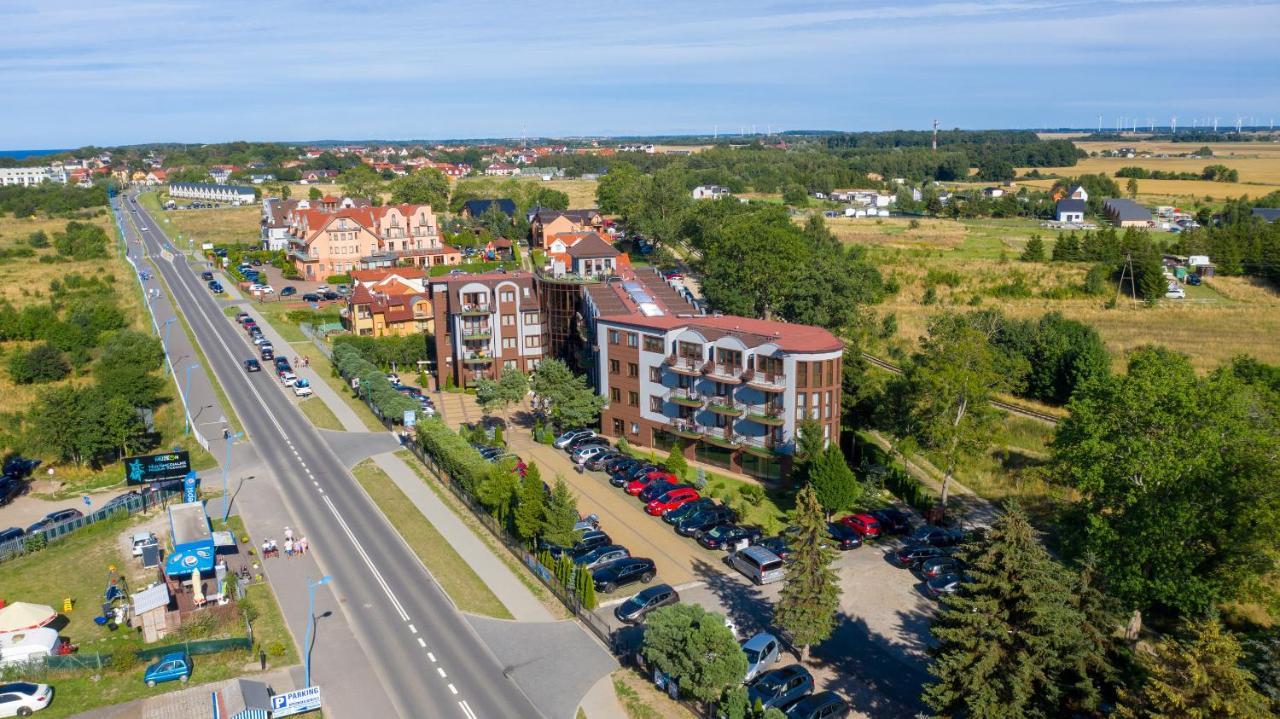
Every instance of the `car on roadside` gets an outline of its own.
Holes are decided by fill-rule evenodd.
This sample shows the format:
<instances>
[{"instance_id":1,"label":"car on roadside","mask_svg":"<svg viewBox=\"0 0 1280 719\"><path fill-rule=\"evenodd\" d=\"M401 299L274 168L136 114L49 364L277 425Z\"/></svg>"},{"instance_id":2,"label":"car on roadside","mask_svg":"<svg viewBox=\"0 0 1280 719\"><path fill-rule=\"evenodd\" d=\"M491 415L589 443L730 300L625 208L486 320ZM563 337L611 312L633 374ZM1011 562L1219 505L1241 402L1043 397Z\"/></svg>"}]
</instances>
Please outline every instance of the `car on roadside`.
<instances>
[{"instance_id":1,"label":"car on roadside","mask_svg":"<svg viewBox=\"0 0 1280 719\"><path fill-rule=\"evenodd\" d=\"M209 284L209 289L215 294L221 294L225 291L222 285L218 281L214 281Z\"/></svg>"},{"instance_id":2,"label":"car on roadside","mask_svg":"<svg viewBox=\"0 0 1280 719\"><path fill-rule=\"evenodd\" d=\"M785 666L769 670L759 675L748 690L748 705L754 707L758 701L762 708L785 709L814 691L815 685L813 675L800 664L791 664Z\"/></svg>"},{"instance_id":3,"label":"car on roadside","mask_svg":"<svg viewBox=\"0 0 1280 719\"><path fill-rule=\"evenodd\" d=\"M297 290L296 287L290 286L286 286L281 289L279 296L284 297L292 296L297 294Z\"/></svg>"},{"instance_id":4,"label":"car on roadside","mask_svg":"<svg viewBox=\"0 0 1280 719\"><path fill-rule=\"evenodd\" d=\"M598 592L609 594L624 586L637 582L648 584L656 575L656 568L654 563L651 559L645 558L627 557L595 568L592 572L592 577L595 588Z\"/></svg>"},{"instance_id":5,"label":"car on roadside","mask_svg":"<svg viewBox=\"0 0 1280 719\"><path fill-rule=\"evenodd\" d=\"M176 680L186 684L191 676L192 667L189 655L185 652L179 651L163 655L159 660L147 667L143 679L148 687L153 687L160 683Z\"/></svg>"},{"instance_id":6,"label":"car on roadside","mask_svg":"<svg viewBox=\"0 0 1280 719\"><path fill-rule=\"evenodd\" d=\"M701 496L696 489L689 487L677 487L666 492L647 503L645 507L646 513L655 516L661 516L670 511L677 509L685 504L698 500Z\"/></svg>"},{"instance_id":7,"label":"car on roadside","mask_svg":"<svg viewBox=\"0 0 1280 719\"><path fill-rule=\"evenodd\" d=\"M246 312L240 312L235 315L234 319L237 323L242 324L251 319L251 316Z\"/></svg>"},{"instance_id":8,"label":"car on roadside","mask_svg":"<svg viewBox=\"0 0 1280 719\"><path fill-rule=\"evenodd\" d=\"M646 488L655 483L665 483L673 485L677 483L677 479L674 474L662 469L657 469L648 472L641 476L632 478L625 487L625 491L632 496L639 496Z\"/></svg>"},{"instance_id":9,"label":"car on roadside","mask_svg":"<svg viewBox=\"0 0 1280 719\"><path fill-rule=\"evenodd\" d=\"M256 359L250 358L243 361L246 372L260 372L262 368L260 362Z\"/></svg>"},{"instance_id":10,"label":"car on roadside","mask_svg":"<svg viewBox=\"0 0 1280 719\"><path fill-rule=\"evenodd\" d=\"M869 512L880 524L882 534L897 535L911 532L910 518L906 513L894 508L884 508Z\"/></svg>"},{"instance_id":11,"label":"car on roadside","mask_svg":"<svg viewBox=\"0 0 1280 719\"><path fill-rule=\"evenodd\" d=\"M881 529L879 521L874 517L866 513L859 513L847 516L840 520L840 523L848 527L856 532L865 540L878 538L881 533Z\"/></svg>"},{"instance_id":12,"label":"car on roadside","mask_svg":"<svg viewBox=\"0 0 1280 719\"><path fill-rule=\"evenodd\" d=\"M958 573L963 566L961 561L954 557L944 556L927 559L919 563L916 568L921 577L926 580L935 578L947 574Z\"/></svg>"},{"instance_id":13,"label":"car on roadside","mask_svg":"<svg viewBox=\"0 0 1280 719\"><path fill-rule=\"evenodd\" d=\"M773 664L779 661L781 657L781 645L778 639L770 633L761 632L742 642L741 647L747 659L747 671L742 683L749 684L756 678L761 675Z\"/></svg>"},{"instance_id":14,"label":"car on roadside","mask_svg":"<svg viewBox=\"0 0 1280 719\"><path fill-rule=\"evenodd\" d=\"M322 300L321 296L315 293L306 293L302 295L302 300L305 302L314 303L318 303Z\"/></svg>"},{"instance_id":15,"label":"car on roadside","mask_svg":"<svg viewBox=\"0 0 1280 719\"><path fill-rule=\"evenodd\" d=\"M695 537L700 533L722 524L735 522L735 514L729 507L722 505L716 505L712 507L701 510L679 521L675 526L678 534L688 537Z\"/></svg>"},{"instance_id":16,"label":"car on roadside","mask_svg":"<svg viewBox=\"0 0 1280 719\"><path fill-rule=\"evenodd\" d=\"M267 344L259 346L260 356L263 361L269 361L274 360L275 357L273 348L270 344Z\"/></svg>"},{"instance_id":17,"label":"car on roadside","mask_svg":"<svg viewBox=\"0 0 1280 719\"><path fill-rule=\"evenodd\" d=\"M291 370L291 366L286 357L276 357L274 360L274 365L278 373L279 372Z\"/></svg>"},{"instance_id":18,"label":"car on roadside","mask_svg":"<svg viewBox=\"0 0 1280 719\"><path fill-rule=\"evenodd\" d=\"M61 523L67 521L78 518L84 515L79 509L70 508L56 511L48 514L43 518L28 527L25 533L30 534Z\"/></svg>"},{"instance_id":19,"label":"car on roadside","mask_svg":"<svg viewBox=\"0 0 1280 719\"><path fill-rule=\"evenodd\" d=\"M340 299L341 297L338 293L331 291L327 291L322 294L323 299L327 301L332 301Z\"/></svg>"},{"instance_id":20,"label":"car on roadside","mask_svg":"<svg viewBox=\"0 0 1280 719\"><path fill-rule=\"evenodd\" d=\"M657 584L642 590L615 607L614 615L619 621L629 624L635 624L641 622L648 613L658 608L679 602L679 594L674 588L667 584Z\"/></svg>"},{"instance_id":21,"label":"car on roadside","mask_svg":"<svg viewBox=\"0 0 1280 719\"><path fill-rule=\"evenodd\" d=\"M203 281L210 281L214 279L214 274L210 271L203 271L200 276Z\"/></svg>"},{"instance_id":22,"label":"car on roadside","mask_svg":"<svg viewBox=\"0 0 1280 719\"><path fill-rule=\"evenodd\" d=\"M17 681L19 682L0 683L0 717L25 717L48 707L53 697L53 688L46 684Z\"/></svg>"},{"instance_id":23,"label":"car on roadside","mask_svg":"<svg viewBox=\"0 0 1280 719\"><path fill-rule=\"evenodd\" d=\"M948 549L925 544L910 544L893 553L897 566L909 569L926 560L948 555Z\"/></svg>"},{"instance_id":24,"label":"car on roadside","mask_svg":"<svg viewBox=\"0 0 1280 719\"><path fill-rule=\"evenodd\" d=\"M5 477L0 480L0 506L5 506L26 492L28 488L28 484L24 480L14 477Z\"/></svg>"},{"instance_id":25,"label":"car on roadside","mask_svg":"<svg viewBox=\"0 0 1280 719\"><path fill-rule=\"evenodd\" d=\"M824 691L802 699L787 710L786 719L843 719L849 715L849 706L839 695L832 691Z\"/></svg>"},{"instance_id":26,"label":"car on roadside","mask_svg":"<svg viewBox=\"0 0 1280 719\"><path fill-rule=\"evenodd\" d=\"M728 550L735 547L744 540L750 545L761 538L762 532L759 527L747 526L732 524L721 524L699 534L696 539L702 547L713 550L720 549Z\"/></svg>"},{"instance_id":27,"label":"car on roadside","mask_svg":"<svg viewBox=\"0 0 1280 719\"><path fill-rule=\"evenodd\" d=\"M10 527L0 531L0 544L21 538L26 534L24 529L17 527Z\"/></svg>"},{"instance_id":28,"label":"car on roadside","mask_svg":"<svg viewBox=\"0 0 1280 719\"><path fill-rule=\"evenodd\" d=\"M960 585L964 582L964 578L961 574L953 572L949 572L938 576L930 578L925 582L925 589L931 598L937 599L944 595L953 594L958 591Z\"/></svg>"},{"instance_id":29,"label":"car on roadside","mask_svg":"<svg viewBox=\"0 0 1280 719\"><path fill-rule=\"evenodd\" d=\"M279 377L283 385L287 387L292 387L298 378L296 374L291 371L283 371L279 373Z\"/></svg>"},{"instance_id":30,"label":"car on roadside","mask_svg":"<svg viewBox=\"0 0 1280 719\"><path fill-rule=\"evenodd\" d=\"M846 551L860 547L863 543L862 536L846 525L836 522L830 522L828 525L828 539L832 542L832 546L842 551Z\"/></svg>"},{"instance_id":31,"label":"car on roadside","mask_svg":"<svg viewBox=\"0 0 1280 719\"><path fill-rule=\"evenodd\" d=\"M793 551L788 543L787 537L779 536L763 537L753 544L765 548L772 552L785 562L789 563L793 555Z\"/></svg>"},{"instance_id":32,"label":"car on roadside","mask_svg":"<svg viewBox=\"0 0 1280 719\"><path fill-rule=\"evenodd\" d=\"M313 391L308 380L304 378L299 378L294 382L293 391L296 397L307 397L312 395Z\"/></svg>"},{"instance_id":33,"label":"car on roadside","mask_svg":"<svg viewBox=\"0 0 1280 719\"><path fill-rule=\"evenodd\" d=\"M708 497L701 497L676 508L661 515L664 522L668 524L674 525L685 518L699 511L715 506L715 500Z\"/></svg>"},{"instance_id":34,"label":"car on roadside","mask_svg":"<svg viewBox=\"0 0 1280 719\"><path fill-rule=\"evenodd\" d=\"M598 547L573 557L574 564L590 570L607 563L630 557L630 550L620 545L611 544Z\"/></svg>"},{"instance_id":35,"label":"car on roadside","mask_svg":"<svg viewBox=\"0 0 1280 719\"><path fill-rule=\"evenodd\" d=\"M948 528L943 527L924 525L911 534L912 543L927 544L937 547L949 547L954 546L962 542L964 538L962 532Z\"/></svg>"}]
</instances>

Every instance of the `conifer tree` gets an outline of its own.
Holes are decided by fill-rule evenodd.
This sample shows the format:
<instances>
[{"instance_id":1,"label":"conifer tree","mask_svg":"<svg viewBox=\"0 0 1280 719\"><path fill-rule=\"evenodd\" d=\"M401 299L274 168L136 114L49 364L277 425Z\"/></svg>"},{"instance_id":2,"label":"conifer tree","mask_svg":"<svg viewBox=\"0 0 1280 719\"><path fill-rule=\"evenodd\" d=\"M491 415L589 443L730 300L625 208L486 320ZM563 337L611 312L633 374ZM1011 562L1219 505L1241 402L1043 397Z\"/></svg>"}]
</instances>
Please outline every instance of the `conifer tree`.
<instances>
[{"instance_id":1,"label":"conifer tree","mask_svg":"<svg viewBox=\"0 0 1280 719\"><path fill-rule=\"evenodd\" d=\"M531 462L527 465L525 477L521 482L518 500L514 515L515 528L518 535L527 542L532 542L539 534L542 528L544 513L544 502L545 492L537 465Z\"/></svg>"},{"instance_id":2,"label":"conifer tree","mask_svg":"<svg viewBox=\"0 0 1280 719\"><path fill-rule=\"evenodd\" d=\"M839 606L840 588L837 575L831 567L836 551L824 545L827 534L826 515L811 484L801 489L797 496L795 522L799 530L792 541L793 559L786 572L785 583L774 615L778 625L787 630L793 641L801 650L801 660L806 661L810 645L829 639L834 628L836 612Z\"/></svg>"}]
</instances>

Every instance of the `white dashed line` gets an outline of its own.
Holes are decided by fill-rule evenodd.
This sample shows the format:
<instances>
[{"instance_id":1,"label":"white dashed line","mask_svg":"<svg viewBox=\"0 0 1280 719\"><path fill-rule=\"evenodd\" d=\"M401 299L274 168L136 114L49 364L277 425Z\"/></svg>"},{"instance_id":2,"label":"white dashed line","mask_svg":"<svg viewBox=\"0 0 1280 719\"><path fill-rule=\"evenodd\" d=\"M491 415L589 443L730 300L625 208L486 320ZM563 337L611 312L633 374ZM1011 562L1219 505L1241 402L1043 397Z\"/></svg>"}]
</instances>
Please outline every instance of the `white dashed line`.
<instances>
[{"instance_id":1,"label":"white dashed line","mask_svg":"<svg viewBox=\"0 0 1280 719\"><path fill-rule=\"evenodd\" d=\"M440 677L443 678L447 678L447 675L443 668L437 667L437 671Z\"/></svg>"},{"instance_id":2,"label":"white dashed line","mask_svg":"<svg viewBox=\"0 0 1280 719\"><path fill-rule=\"evenodd\" d=\"M427 656L432 663L435 663L437 660L433 653L429 652L428 652Z\"/></svg>"},{"instance_id":3,"label":"white dashed line","mask_svg":"<svg viewBox=\"0 0 1280 719\"><path fill-rule=\"evenodd\" d=\"M409 617L376 566L372 561L362 545L355 537L349 526L339 513L332 501L325 497L324 501L348 538L392 604L403 621L408 621ZM323 488L319 492L323 495Z\"/></svg>"},{"instance_id":4,"label":"white dashed line","mask_svg":"<svg viewBox=\"0 0 1280 719\"><path fill-rule=\"evenodd\" d=\"M417 630L413 624L409 624L408 627L413 634L417 634Z\"/></svg>"},{"instance_id":5,"label":"white dashed line","mask_svg":"<svg viewBox=\"0 0 1280 719\"><path fill-rule=\"evenodd\" d=\"M448 686L449 689L453 695L457 695L458 693L457 689L455 688L453 684L449 683Z\"/></svg>"},{"instance_id":6,"label":"white dashed line","mask_svg":"<svg viewBox=\"0 0 1280 719\"><path fill-rule=\"evenodd\" d=\"M421 648L425 648L426 646L425 640L419 637L417 640Z\"/></svg>"}]
</instances>

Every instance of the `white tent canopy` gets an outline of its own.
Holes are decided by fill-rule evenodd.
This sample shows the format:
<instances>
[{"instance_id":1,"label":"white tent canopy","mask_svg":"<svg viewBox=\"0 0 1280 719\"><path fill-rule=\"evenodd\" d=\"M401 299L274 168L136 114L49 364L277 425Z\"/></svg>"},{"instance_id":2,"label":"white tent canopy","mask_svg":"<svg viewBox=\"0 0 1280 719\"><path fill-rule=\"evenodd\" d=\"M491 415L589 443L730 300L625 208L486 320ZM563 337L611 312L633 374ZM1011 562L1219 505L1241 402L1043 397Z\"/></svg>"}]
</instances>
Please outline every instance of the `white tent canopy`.
<instances>
[{"instance_id":1,"label":"white tent canopy","mask_svg":"<svg viewBox=\"0 0 1280 719\"><path fill-rule=\"evenodd\" d=\"M0 608L0 633L20 631L43 626L52 621L56 617L56 613L50 606L21 602L15 602Z\"/></svg>"}]
</instances>

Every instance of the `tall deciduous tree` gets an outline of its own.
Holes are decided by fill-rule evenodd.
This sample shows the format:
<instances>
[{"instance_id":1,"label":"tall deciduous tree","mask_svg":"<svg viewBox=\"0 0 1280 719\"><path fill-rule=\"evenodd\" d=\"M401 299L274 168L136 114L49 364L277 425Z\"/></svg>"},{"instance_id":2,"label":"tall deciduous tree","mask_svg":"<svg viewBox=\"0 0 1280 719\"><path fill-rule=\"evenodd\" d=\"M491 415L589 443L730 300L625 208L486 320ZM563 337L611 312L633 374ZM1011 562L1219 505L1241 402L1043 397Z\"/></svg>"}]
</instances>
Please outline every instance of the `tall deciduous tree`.
<instances>
[{"instance_id":1,"label":"tall deciduous tree","mask_svg":"<svg viewBox=\"0 0 1280 719\"><path fill-rule=\"evenodd\" d=\"M810 645L819 643L829 638L834 628L836 613L839 607L840 588L838 578L831 567L836 552L825 544L827 537L826 515L813 486L801 488L797 496L795 523L799 530L790 541L793 552L793 561L787 566L785 582L775 613L775 621L790 634L794 643L801 648L801 661L807 660Z\"/></svg>"},{"instance_id":2,"label":"tall deciduous tree","mask_svg":"<svg viewBox=\"0 0 1280 719\"><path fill-rule=\"evenodd\" d=\"M727 313L773 318L806 267L808 255L802 233L792 225L782 208L771 211L733 217L729 220L704 254L702 289L713 305Z\"/></svg>"},{"instance_id":3,"label":"tall deciduous tree","mask_svg":"<svg viewBox=\"0 0 1280 719\"><path fill-rule=\"evenodd\" d=\"M392 202L397 203L425 204L442 211L447 208L450 188L449 181L437 168L424 168L392 180L389 184Z\"/></svg>"},{"instance_id":4,"label":"tall deciduous tree","mask_svg":"<svg viewBox=\"0 0 1280 719\"><path fill-rule=\"evenodd\" d=\"M619 215L626 221L631 219L631 214L639 208L644 177L637 167L629 163L621 162L611 166L608 172L598 182L596 192L597 204L601 212Z\"/></svg>"},{"instance_id":5,"label":"tall deciduous tree","mask_svg":"<svg viewBox=\"0 0 1280 719\"><path fill-rule=\"evenodd\" d=\"M1123 719L1215 719L1221 717L1236 719L1262 719L1272 716L1266 698L1252 686L1253 676L1239 665L1243 655L1239 642L1228 632L1224 631L1216 617L1191 622L1188 628L1188 636L1183 640L1165 639L1156 644L1154 656L1138 655L1150 675L1137 691L1123 692L1116 714Z\"/></svg>"},{"instance_id":6,"label":"tall deciduous tree","mask_svg":"<svg viewBox=\"0 0 1280 719\"><path fill-rule=\"evenodd\" d=\"M746 657L721 615L710 612L698 605L681 603L658 609L648 615L641 652L645 660L662 672L676 679L681 692L700 700L708 701L718 697L725 688L741 683L747 668Z\"/></svg>"},{"instance_id":7,"label":"tall deciduous tree","mask_svg":"<svg viewBox=\"0 0 1280 719\"><path fill-rule=\"evenodd\" d=\"M637 228L642 234L661 244L669 244L677 239L690 210L692 199L686 184L684 169L674 164L660 169L641 183L639 208L630 213Z\"/></svg>"},{"instance_id":8,"label":"tall deciduous tree","mask_svg":"<svg viewBox=\"0 0 1280 719\"><path fill-rule=\"evenodd\" d=\"M529 384L527 376L512 367L502 370L497 385L498 399L505 413L511 405L521 403L528 392Z\"/></svg>"},{"instance_id":9,"label":"tall deciduous tree","mask_svg":"<svg viewBox=\"0 0 1280 719\"><path fill-rule=\"evenodd\" d=\"M344 171L337 178L338 184L346 196L354 198L368 198L376 204L380 201L380 195L383 185L383 181L376 171L367 165L361 164Z\"/></svg>"},{"instance_id":10,"label":"tall deciduous tree","mask_svg":"<svg viewBox=\"0 0 1280 719\"><path fill-rule=\"evenodd\" d=\"M1088 673L1104 660L1106 648L1093 645L1098 631L1085 631L1088 618L1074 605L1073 580L1068 571L1049 556L1019 508L1014 505L992 525L986 536L961 548L960 557L965 563L967 580L959 592L944 599L944 610L935 620L931 631L939 642L931 672L937 680L926 687L923 699L930 708L944 716L962 715L976 719L1013 719L1069 715L1073 709L1096 705L1096 679Z\"/></svg>"},{"instance_id":11,"label":"tall deciduous tree","mask_svg":"<svg viewBox=\"0 0 1280 719\"><path fill-rule=\"evenodd\" d=\"M548 407L550 416L555 423L562 428L588 427L596 424L604 404L604 398L588 387L583 377L573 374L563 362L557 359L544 359L530 378L530 387L540 401Z\"/></svg>"}]
</instances>

